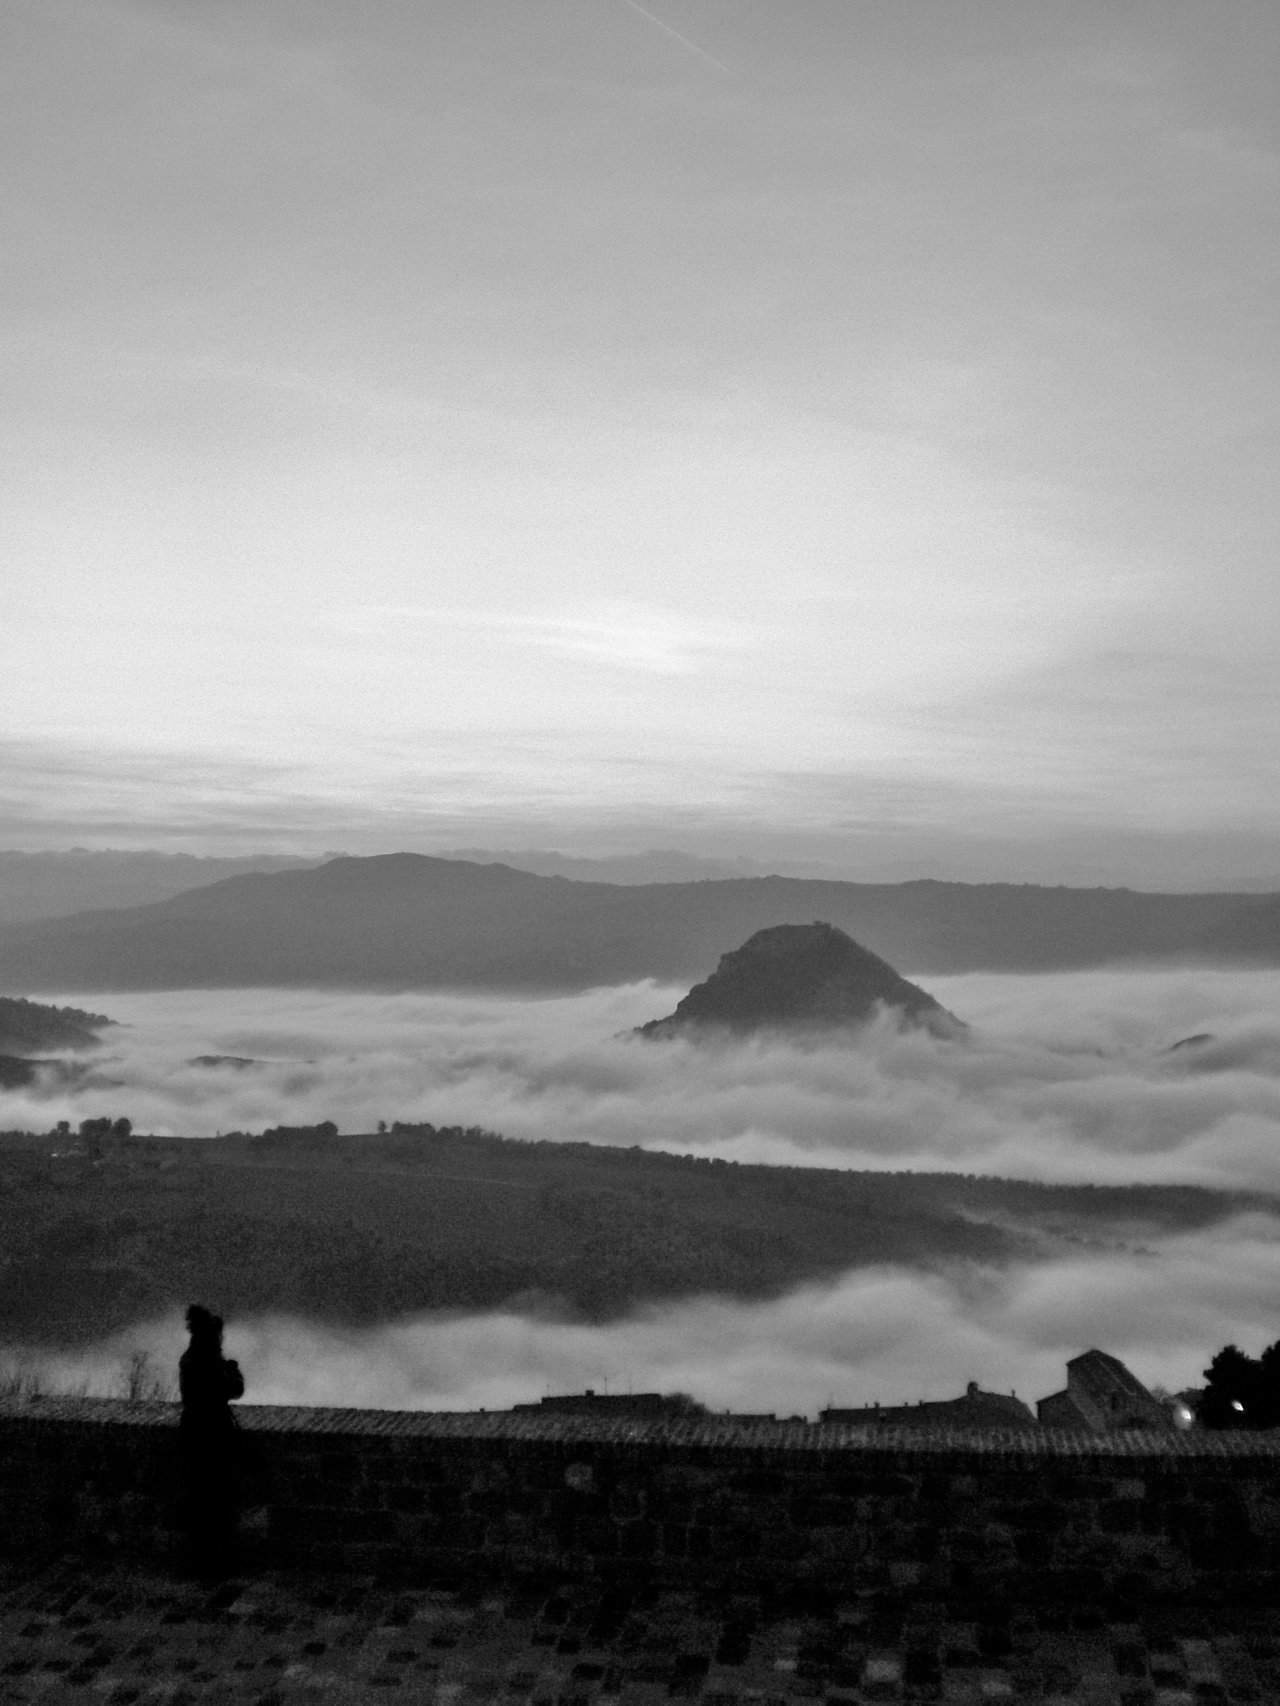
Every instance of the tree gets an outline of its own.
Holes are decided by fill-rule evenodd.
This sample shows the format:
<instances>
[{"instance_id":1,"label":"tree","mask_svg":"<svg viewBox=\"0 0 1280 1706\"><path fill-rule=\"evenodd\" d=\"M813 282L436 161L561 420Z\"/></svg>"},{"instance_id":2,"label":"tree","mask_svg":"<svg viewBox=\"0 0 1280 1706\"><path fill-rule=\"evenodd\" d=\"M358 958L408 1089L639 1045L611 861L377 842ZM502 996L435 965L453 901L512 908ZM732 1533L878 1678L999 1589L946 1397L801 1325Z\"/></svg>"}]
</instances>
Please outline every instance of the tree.
<instances>
[{"instance_id":1,"label":"tree","mask_svg":"<svg viewBox=\"0 0 1280 1706\"><path fill-rule=\"evenodd\" d=\"M1204 1373L1206 1386L1198 1417L1204 1426L1217 1429L1239 1428L1264 1429L1280 1426L1280 1340L1265 1349L1259 1359L1251 1358L1232 1343L1217 1353Z\"/></svg>"},{"instance_id":2,"label":"tree","mask_svg":"<svg viewBox=\"0 0 1280 1706\"><path fill-rule=\"evenodd\" d=\"M101 1155L102 1140L111 1133L112 1121L107 1115L81 1120L78 1130L78 1134L88 1153L96 1159Z\"/></svg>"}]
</instances>

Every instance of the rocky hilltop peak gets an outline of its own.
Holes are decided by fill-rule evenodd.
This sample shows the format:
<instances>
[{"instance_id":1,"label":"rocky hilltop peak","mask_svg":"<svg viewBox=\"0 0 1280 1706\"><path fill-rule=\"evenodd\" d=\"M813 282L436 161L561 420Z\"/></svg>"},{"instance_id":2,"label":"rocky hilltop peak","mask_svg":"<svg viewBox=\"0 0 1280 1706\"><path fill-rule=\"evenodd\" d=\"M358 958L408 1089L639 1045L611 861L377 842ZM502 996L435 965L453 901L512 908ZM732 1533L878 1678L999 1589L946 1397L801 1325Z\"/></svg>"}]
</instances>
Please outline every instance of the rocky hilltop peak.
<instances>
[{"instance_id":1,"label":"rocky hilltop peak","mask_svg":"<svg viewBox=\"0 0 1280 1706\"><path fill-rule=\"evenodd\" d=\"M903 1022L925 1027L941 1035L958 1036L966 1028L927 992L899 975L889 964L829 923L817 922L806 925L781 924L758 931L740 947L722 956L714 974L692 988L671 1015L638 1028L638 1034L655 1039L715 1028L743 1033L764 1029L805 1030L858 1026L872 1019L880 1005L897 1013Z\"/></svg>"}]
</instances>

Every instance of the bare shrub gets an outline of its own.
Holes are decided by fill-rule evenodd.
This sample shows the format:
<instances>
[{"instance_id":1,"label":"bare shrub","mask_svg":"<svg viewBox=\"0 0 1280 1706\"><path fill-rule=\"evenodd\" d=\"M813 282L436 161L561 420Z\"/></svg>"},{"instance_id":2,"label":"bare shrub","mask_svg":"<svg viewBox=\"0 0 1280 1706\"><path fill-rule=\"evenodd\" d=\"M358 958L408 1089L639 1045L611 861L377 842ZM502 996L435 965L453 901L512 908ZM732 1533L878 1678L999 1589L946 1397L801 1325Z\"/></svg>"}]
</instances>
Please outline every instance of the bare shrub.
<instances>
[{"instance_id":1,"label":"bare shrub","mask_svg":"<svg viewBox=\"0 0 1280 1706\"><path fill-rule=\"evenodd\" d=\"M155 1363L147 1351L135 1348L130 1353L121 1377L120 1389L123 1397L131 1401L173 1401L175 1394L173 1381L157 1370Z\"/></svg>"}]
</instances>

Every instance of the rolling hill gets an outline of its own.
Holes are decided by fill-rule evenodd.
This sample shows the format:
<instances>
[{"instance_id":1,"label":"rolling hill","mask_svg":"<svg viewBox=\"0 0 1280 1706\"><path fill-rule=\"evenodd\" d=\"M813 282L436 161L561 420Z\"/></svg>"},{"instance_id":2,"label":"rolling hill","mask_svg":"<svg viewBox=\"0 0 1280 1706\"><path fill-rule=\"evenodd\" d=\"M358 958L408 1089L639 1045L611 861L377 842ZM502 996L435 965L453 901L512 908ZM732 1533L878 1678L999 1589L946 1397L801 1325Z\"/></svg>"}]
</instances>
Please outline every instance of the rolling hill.
<instances>
[{"instance_id":1,"label":"rolling hill","mask_svg":"<svg viewBox=\"0 0 1280 1706\"><path fill-rule=\"evenodd\" d=\"M1058 1186L951 1174L867 1173L769 1167L583 1144L519 1143L480 1131L413 1126L382 1135L341 1136L316 1129L200 1141L138 1137L103 1139L98 1159L54 1153L66 1140L0 1136L0 1344L75 1345L199 1298L232 1316L284 1310L337 1324L374 1323L422 1309L555 1308L602 1321L652 1301L710 1294L760 1299L858 1268L890 1263L923 1272L964 1264L989 1269L1069 1252L1126 1248L1158 1235L1207 1227L1245 1208L1275 1214L1275 1201L1198 1188Z\"/></svg>"}]
</instances>

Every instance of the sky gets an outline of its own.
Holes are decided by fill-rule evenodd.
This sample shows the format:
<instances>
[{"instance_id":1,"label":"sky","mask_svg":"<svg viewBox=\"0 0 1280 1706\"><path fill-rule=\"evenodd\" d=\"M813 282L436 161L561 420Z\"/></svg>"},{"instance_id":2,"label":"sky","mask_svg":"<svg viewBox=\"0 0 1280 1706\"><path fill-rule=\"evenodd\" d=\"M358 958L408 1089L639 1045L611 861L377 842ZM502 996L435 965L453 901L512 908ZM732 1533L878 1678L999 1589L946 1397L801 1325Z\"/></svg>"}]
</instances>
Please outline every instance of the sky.
<instances>
[{"instance_id":1,"label":"sky","mask_svg":"<svg viewBox=\"0 0 1280 1706\"><path fill-rule=\"evenodd\" d=\"M1042 0L327 0L11 0L0 23L0 187L8 243L0 294L3 616L0 626L0 845L366 852L472 844L614 852L654 845L761 858L812 857L849 872L1210 883L1280 872L1275 489L1280 17L1270 0L1061 5Z\"/></svg>"}]
</instances>

